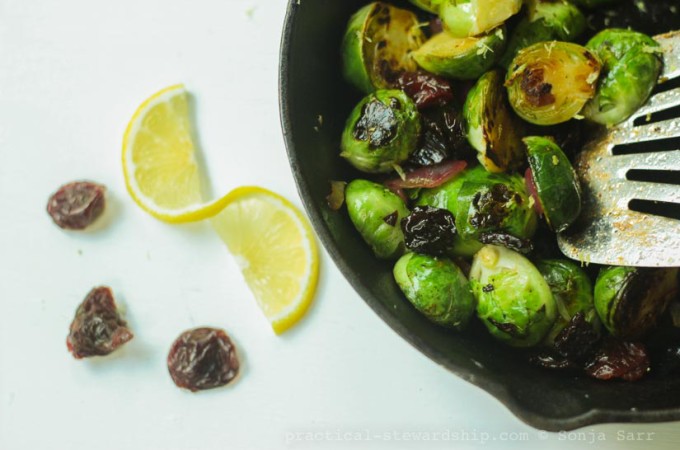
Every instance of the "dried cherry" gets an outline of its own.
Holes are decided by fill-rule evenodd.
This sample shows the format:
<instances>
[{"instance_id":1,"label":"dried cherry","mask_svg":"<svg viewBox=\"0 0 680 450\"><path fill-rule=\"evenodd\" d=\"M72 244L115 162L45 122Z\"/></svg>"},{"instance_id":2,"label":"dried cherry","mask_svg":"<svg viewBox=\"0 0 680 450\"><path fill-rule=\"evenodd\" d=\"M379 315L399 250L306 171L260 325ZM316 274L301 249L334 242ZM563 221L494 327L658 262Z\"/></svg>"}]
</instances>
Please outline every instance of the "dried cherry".
<instances>
[{"instance_id":1,"label":"dried cherry","mask_svg":"<svg viewBox=\"0 0 680 450\"><path fill-rule=\"evenodd\" d=\"M118 312L111 289L107 287L96 287L90 291L77 310L73 321L70 326L70 330L67 340L67 347L76 359L94 356L101 356L109 354L133 338L133 334Z\"/></svg>"},{"instance_id":2,"label":"dried cherry","mask_svg":"<svg viewBox=\"0 0 680 450\"><path fill-rule=\"evenodd\" d=\"M453 215L448 210L427 206L423 207L417 205L408 216L402 219L401 224L402 230L404 234L406 247L415 252L437 255L445 254L453 245L455 236L457 232Z\"/></svg>"},{"instance_id":3,"label":"dried cherry","mask_svg":"<svg viewBox=\"0 0 680 450\"><path fill-rule=\"evenodd\" d=\"M452 105L442 107L434 108L421 112L422 124L422 131L419 144L410 157L408 162L413 165L428 166L438 164L447 159L464 159L475 154L467 140L465 127L462 116Z\"/></svg>"},{"instance_id":4,"label":"dried cherry","mask_svg":"<svg viewBox=\"0 0 680 450\"><path fill-rule=\"evenodd\" d=\"M453 101L454 97L453 90L449 81L444 78L422 71L416 72L402 72L398 77L396 81L396 87L404 92L413 99L417 107L420 109L428 108L434 106L443 106Z\"/></svg>"},{"instance_id":5,"label":"dried cherry","mask_svg":"<svg viewBox=\"0 0 680 450\"><path fill-rule=\"evenodd\" d=\"M627 381L636 381L642 378L649 369L650 362L646 347L642 343L621 341L613 338L607 338L597 350L594 355L585 365L585 370L588 375L601 380L608 380L616 378L620 378Z\"/></svg>"},{"instance_id":6,"label":"dried cherry","mask_svg":"<svg viewBox=\"0 0 680 450\"><path fill-rule=\"evenodd\" d=\"M188 389L194 392L218 387L228 384L237 376L239 369L239 362L234 345L226 333L222 330L214 328L203 327L186 331L177 338L170 349L167 359L167 363L170 374L174 382L178 387Z\"/></svg>"},{"instance_id":7,"label":"dried cherry","mask_svg":"<svg viewBox=\"0 0 680 450\"><path fill-rule=\"evenodd\" d=\"M524 254L530 253L533 249L533 245L530 239L522 239L504 232L485 232L480 235L479 241L484 244L490 244L499 245Z\"/></svg>"},{"instance_id":8,"label":"dried cherry","mask_svg":"<svg viewBox=\"0 0 680 450\"><path fill-rule=\"evenodd\" d=\"M568 324L560 331L555 338L554 343L555 348L560 355L573 361L580 361L586 357L591 356L600 337L591 324L587 321L583 312L578 312L573 316Z\"/></svg>"},{"instance_id":9,"label":"dried cherry","mask_svg":"<svg viewBox=\"0 0 680 450\"><path fill-rule=\"evenodd\" d=\"M105 194L106 188L102 185L93 182L83 181L78 181L69 183L60 187L50 198L47 205L47 211L53 220L55 224L64 229L81 230L92 224L103 212L105 208Z\"/></svg>"}]
</instances>

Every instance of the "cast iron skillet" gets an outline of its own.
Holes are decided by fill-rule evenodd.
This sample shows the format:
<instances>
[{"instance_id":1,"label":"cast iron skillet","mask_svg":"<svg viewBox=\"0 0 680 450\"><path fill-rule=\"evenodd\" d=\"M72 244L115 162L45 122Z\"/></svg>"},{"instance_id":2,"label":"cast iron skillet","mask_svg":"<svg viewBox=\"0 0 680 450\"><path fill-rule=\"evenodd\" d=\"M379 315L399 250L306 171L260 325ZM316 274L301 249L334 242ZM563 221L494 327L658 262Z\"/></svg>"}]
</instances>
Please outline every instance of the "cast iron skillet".
<instances>
[{"instance_id":1,"label":"cast iron skillet","mask_svg":"<svg viewBox=\"0 0 680 450\"><path fill-rule=\"evenodd\" d=\"M344 209L336 212L328 208L325 198L329 191L329 180L350 180L361 176L339 157L339 139L348 113L361 96L342 79L339 49L341 40L348 18L367 0L291 0L283 32L280 65L280 101L282 125L290 163L304 204L319 237L340 270L370 307L401 336L425 354L460 377L492 394L522 420L532 426L547 430L567 430L601 422L654 422L680 419L680 378L656 377L652 372L641 382L599 382L590 378L533 367L513 350L491 338L477 321L465 333L455 333L432 324L411 307L394 283L391 272L393 263L378 261L353 227Z\"/></svg>"}]
</instances>

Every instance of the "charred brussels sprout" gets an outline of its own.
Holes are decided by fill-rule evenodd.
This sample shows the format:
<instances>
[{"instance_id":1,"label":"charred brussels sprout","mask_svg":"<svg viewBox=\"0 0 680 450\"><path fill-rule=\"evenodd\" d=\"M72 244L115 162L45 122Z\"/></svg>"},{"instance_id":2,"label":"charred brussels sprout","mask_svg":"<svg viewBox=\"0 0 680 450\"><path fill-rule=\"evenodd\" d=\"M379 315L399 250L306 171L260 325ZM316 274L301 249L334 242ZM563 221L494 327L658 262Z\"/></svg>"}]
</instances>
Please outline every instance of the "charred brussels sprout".
<instances>
[{"instance_id":1,"label":"charred brussels sprout","mask_svg":"<svg viewBox=\"0 0 680 450\"><path fill-rule=\"evenodd\" d=\"M396 258L404 252L404 237L400 225L401 220L410 213L401 198L381 185L370 181L358 179L349 183L345 190L345 199L349 215L351 220L365 241L379 258L387 259Z\"/></svg>"},{"instance_id":2,"label":"charred brussels sprout","mask_svg":"<svg viewBox=\"0 0 680 450\"><path fill-rule=\"evenodd\" d=\"M600 323L593 302L593 287L588 275L575 263L565 260L543 260L536 264L551 290L556 304L556 321L546 336L544 342L551 346L555 338L570 322L577 313L582 313L586 321L593 327L594 331L599 331Z\"/></svg>"},{"instance_id":3,"label":"charred brussels sprout","mask_svg":"<svg viewBox=\"0 0 680 450\"><path fill-rule=\"evenodd\" d=\"M461 38L455 37L445 31L435 35L413 53L413 58L420 67L432 73L453 79L468 80L476 79L492 67L495 62L500 56L505 46L505 27L500 27L484 35Z\"/></svg>"},{"instance_id":4,"label":"charred brussels sprout","mask_svg":"<svg viewBox=\"0 0 680 450\"><path fill-rule=\"evenodd\" d=\"M520 51L510 65L506 81L510 103L515 112L526 121L539 125L551 125L564 122L576 116L590 98L595 95L595 90L601 66L596 56L584 47L571 43L555 41L536 43Z\"/></svg>"},{"instance_id":5,"label":"charred brussels sprout","mask_svg":"<svg viewBox=\"0 0 680 450\"><path fill-rule=\"evenodd\" d=\"M477 314L493 336L513 346L528 347L538 344L550 330L556 318L556 304L549 286L535 266L527 259L520 254L502 247L487 245L475 255L470 273L470 277L473 293L478 301Z\"/></svg>"},{"instance_id":6,"label":"charred brussels sprout","mask_svg":"<svg viewBox=\"0 0 680 450\"><path fill-rule=\"evenodd\" d=\"M518 175L494 174L481 182L472 180L463 182L457 194L457 210L455 216L458 232L463 239L479 239L483 234L492 233L505 233L521 239L530 238L534 234L537 224L536 214L531 205L523 178Z\"/></svg>"},{"instance_id":7,"label":"charred brussels sprout","mask_svg":"<svg viewBox=\"0 0 680 450\"><path fill-rule=\"evenodd\" d=\"M645 103L656 83L662 66L661 51L659 44L651 38L635 31L618 29L608 29L599 33L588 42L586 47L598 56L603 64L603 74L600 78L595 97L587 103L583 111L584 116L590 120L608 126L622 122L629 117L641 106Z\"/></svg>"},{"instance_id":8,"label":"charred brussels sprout","mask_svg":"<svg viewBox=\"0 0 680 450\"><path fill-rule=\"evenodd\" d=\"M439 9L439 15L447 30L453 35L457 37L465 37L478 35L486 32L502 24L509 18L520 11L522 4L522 0L442 0Z\"/></svg>"},{"instance_id":9,"label":"charred brussels sprout","mask_svg":"<svg viewBox=\"0 0 680 450\"><path fill-rule=\"evenodd\" d=\"M578 177L566 155L552 139L545 137L531 136L523 140L527 148L527 152L532 178L541 208L550 227L557 232L561 232L574 222L580 213L581 207L581 192Z\"/></svg>"},{"instance_id":10,"label":"charred brussels sprout","mask_svg":"<svg viewBox=\"0 0 680 450\"><path fill-rule=\"evenodd\" d=\"M510 36L507 48L500 62L501 66L507 68L519 50L539 42L558 40L559 41L573 41L586 30L586 19L577 7L565 0L531 0L527 2L527 14L515 28Z\"/></svg>"},{"instance_id":11,"label":"charred brussels sprout","mask_svg":"<svg viewBox=\"0 0 680 450\"><path fill-rule=\"evenodd\" d=\"M463 111L467 129L467 137L470 144L478 153L478 160L489 172L502 172L516 168L524 162L524 153L521 138L523 134L523 125L513 114L508 104L501 74L497 71L490 71L483 75L468 93L464 106Z\"/></svg>"},{"instance_id":12,"label":"charred brussels sprout","mask_svg":"<svg viewBox=\"0 0 680 450\"><path fill-rule=\"evenodd\" d=\"M537 217L530 203L523 179L519 175L497 174L488 172L481 165L464 171L455 178L436 188L424 189L416 203L420 206L428 206L447 209L454 215L457 232L450 254L458 256L471 256L483 246L478 239L485 233L506 233L522 239L531 237L535 232L537 224Z\"/></svg>"},{"instance_id":13,"label":"charred brussels sprout","mask_svg":"<svg viewBox=\"0 0 680 450\"><path fill-rule=\"evenodd\" d=\"M385 173L393 170L395 166L406 160L417 145L420 131L420 117L414 102L400 90L380 90L365 97L353 110L346 124L341 143L341 156L347 159L354 167L365 172L376 173Z\"/></svg>"},{"instance_id":14,"label":"charred brussels sprout","mask_svg":"<svg viewBox=\"0 0 680 450\"><path fill-rule=\"evenodd\" d=\"M413 72L417 67L411 56L411 52L419 47L425 39L416 15L409 11L380 2L374 2L362 8L350 19L342 44L343 70L345 78L365 93L378 89L393 87L399 73L404 71Z\"/></svg>"},{"instance_id":15,"label":"charred brussels sprout","mask_svg":"<svg viewBox=\"0 0 680 450\"><path fill-rule=\"evenodd\" d=\"M595 284L594 297L595 308L602 322L612 335L622 339L637 339L641 337L654 326L678 291L677 268L656 269L625 267L604 267L600 272Z\"/></svg>"},{"instance_id":16,"label":"charred brussels sprout","mask_svg":"<svg viewBox=\"0 0 680 450\"><path fill-rule=\"evenodd\" d=\"M419 311L432 321L440 325L460 330L465 327L475 310L475 300L471 292L469 282L459 267L449 259L413 253L407 253L399 259L394 267L393 274L398 285L407 298L415 307Z\"/></svg>"}]
</instances>

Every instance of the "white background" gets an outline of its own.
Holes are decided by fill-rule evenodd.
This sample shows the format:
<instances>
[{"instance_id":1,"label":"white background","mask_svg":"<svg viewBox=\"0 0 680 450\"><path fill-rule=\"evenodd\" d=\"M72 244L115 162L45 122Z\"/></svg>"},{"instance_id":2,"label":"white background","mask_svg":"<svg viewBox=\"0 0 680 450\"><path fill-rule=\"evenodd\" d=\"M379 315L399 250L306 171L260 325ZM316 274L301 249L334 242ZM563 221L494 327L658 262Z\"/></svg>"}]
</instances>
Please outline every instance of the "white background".
<instances>
[{"instance_id":1,"label":"white background","mask_svg":"<svg viewBox=\"0 0 680 450\"><path fill-rule=\"evenodd\" d=\"M369 310L323 252L320 284L315 304L300 326L279 338L271 332L223 245L206 223L172 227L152 219L132 203L125 190L120 163L121 140L126 123L142 99L168 85L183 81L197 99L197 128L216 194L244 184L258 184L279 192L300 206L285 154L278 117L277 90L278 45L285 9L284 0L42 0L0 0L0 450L39 449L133 449L420 448L469 448L484 442L487 448L581 448L596 445L600 448L675 448L680 435L677 424L651 425L609 425L586 428L581 434L542 434L524 425L488 394L454 377L405 343ZM164 359L171 341L184 329L201 325L225 327L242 350L244 375L231 387L195 394L177 389L168 377ZM76 362L66 350L65 337L76 306L92 286L109 284L126 310L136 338L110 358ZM44 210L47 198L60 184L75 179L93 179L109 186L110 202L108 226L95 232L69 233L54 227ZM431 432L429 444L409 442L403 432ZM620 441L627 431L653 432L647 439Z\"/></svg>"}]
</instances>

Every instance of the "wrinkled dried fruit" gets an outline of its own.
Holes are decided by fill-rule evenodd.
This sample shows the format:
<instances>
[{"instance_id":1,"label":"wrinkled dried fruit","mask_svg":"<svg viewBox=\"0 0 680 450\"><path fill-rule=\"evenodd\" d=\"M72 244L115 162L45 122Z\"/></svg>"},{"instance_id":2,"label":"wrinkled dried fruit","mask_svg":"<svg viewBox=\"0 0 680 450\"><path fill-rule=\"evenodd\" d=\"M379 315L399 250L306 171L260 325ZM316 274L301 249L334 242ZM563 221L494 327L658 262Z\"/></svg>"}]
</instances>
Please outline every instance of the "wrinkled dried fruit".
<instances>
[{"instance_id":1,"label":"wrinkled dried fruit","mask_svg":"<svg viewBox=\"0 0 680 450\"><path fill-rule=\"evenodd\" d=\"M76 359L80 359L86 357L107 355L132 339L133 335L126 323L120 316L117 310L111 289L107 287L97 287L91 290L78 308L74 319L70 326L70 330L67 340L67 347Z\"/></svg>"},{"instance_id":2,"label":"wrinkled dried fruit","mask_svg":"<svg viewBox=\"0 0 680 450\"><path fill-rule=\"evenodd\" d=\"M174 382L178 387L188 389L194 392L218 387L228 384L237 376L239 369L239 362L234 344L223 330L205 327L185 331L177 338L170 349L167 360L168 369Z\"/></svg>"},{"instance_id":3,"label":"wrinkled dried fruit","mask_svg":"<svg viewBox=\"0 0 680 450\"><path fill-rule=\"evenodd\" d=\"M103 212L105 208L105 186L96 183L84 181L79 181L64 185L50 197L47 207L47 211L53 220L55 224L64 229L80 230L84 229L93 223Z\"/></svg>"},{"instance_id":4,"label":"wrinkled dried fruit","mask_svg":"<svg viewBox=\"0 0 680 450\"><path fill-rule=\"evenodd\" d=\"M443 106L453 101L454 97L453 91L449 81L444 78L422 71L417 72L404 72L400 74L397 80L397 87L405 92L408 96L412 98L419 109L422 109L434 106Z\"/></svg>"},{"instance_id":5,"label":"wrinkled dried fruit","mask_svg":"<svg viewBox=\"0 0 680 450\"><path fill-rule=\"evenodd\" d=\"M578 312L572 318L565 328L560 331L555 338L554 343L555 348L560 355L573 361L579 361L586 357L591 356L595 346L599 339L599 334L594 330L592 325L587 321L584 312Z\"/></svg>"},{"instance_id":6,"label":"wrinkled dried fruit","mask_svg":"<svg viewBox=\"0 0 680 450\"><path fill-rule=\"evenodd\" d=\"M646 347L641 343L633 342L620 341L613 338L609 338L604 340L602 345L598 348L591 360L586 364L585 369L587 374L595 378L602 380L608 380L616 378L620 378L627 381L636 381L642 378L648 370L650 366L650 361L648 356Z\"/></svg>"},{"instance_id":7,"label":"wrinkled dried fruit","mask_svg":"<svg viewBox=\"0 0 680 450\"><path fill-rule=\"evenodd\" d=\"M433 255L444 255L454 244L454 239L456 235L456 229L454 217L448 210L426 206L424 207L416 206L408 216L402 219L401 226L404 234L406 247L411 251Z\"/></svg>"},{"instance_id":8,"label":"wrinkled dried fruit","mask_svg":"<svg viewBox=\"0 0 680 450\"><path fill-rule=\"evenodd\" d=\"M519 238L504 232L488 232L480 234L479 241L484 244L488 244L499 245L521 253L526 254L533 250L533 245L530 239L525 239Z\"/></svg>"},{"instance_id":9,"label":"wrinkled dried fruit","mask_svg":"<svg viewBox=\"0 0 680 450\"><path fill-rule=\"evenodd\" d=\"M460 159L472 155L473 151L468 142L462 116L455 108L449 105L444 107L430 109L421 114L422 122L422 132L420 141L416 149L409 158L408 162L415 165L426 166L435 165L449 158Z\"/></svg>"}]
</instances>

